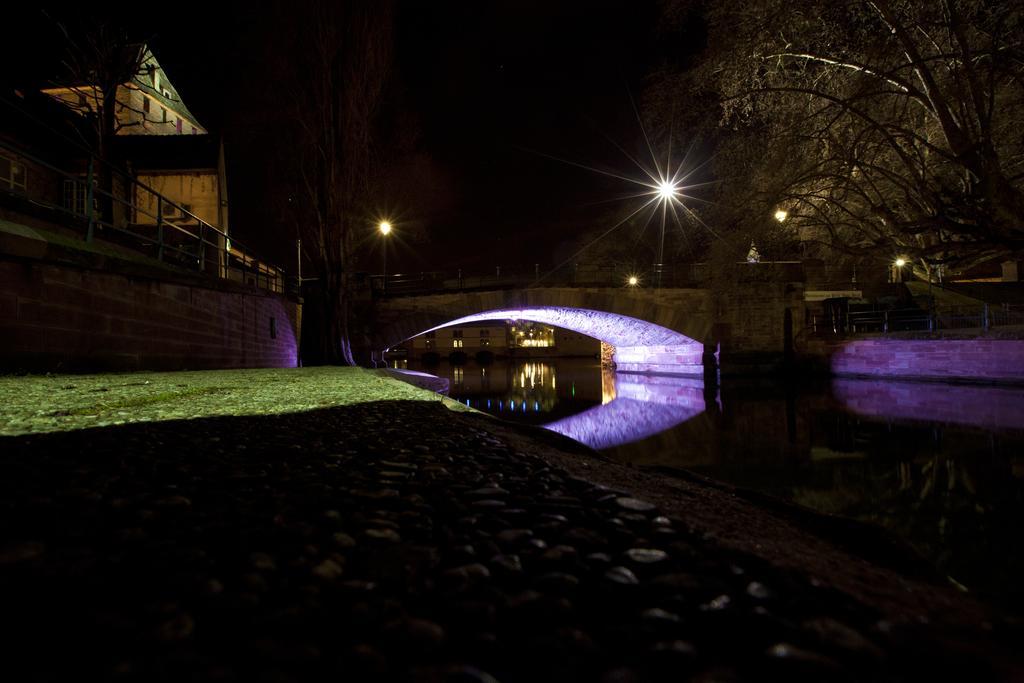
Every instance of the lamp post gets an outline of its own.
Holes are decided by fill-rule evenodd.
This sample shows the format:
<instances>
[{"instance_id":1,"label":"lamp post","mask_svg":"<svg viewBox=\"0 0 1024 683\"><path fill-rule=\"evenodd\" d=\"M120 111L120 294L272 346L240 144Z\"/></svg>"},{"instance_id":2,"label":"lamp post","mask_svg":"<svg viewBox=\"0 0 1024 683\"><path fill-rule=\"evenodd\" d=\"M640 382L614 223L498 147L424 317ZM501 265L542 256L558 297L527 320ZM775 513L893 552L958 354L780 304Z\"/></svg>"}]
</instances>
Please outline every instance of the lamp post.
<instances>
[{"instance_id":1,"label":"lamp post","mask_svg":"<svg viewBox=\"0 0 1024 683\"><path fill-rule=\"evenodd\" d=\"M656 288L660 290L662 285L663 260L663 256L667 211L669 203L673 201L677 193L678 189L675 183L668 179L662 179L657 186L657 195L661 204L661 223L660 236L657 257L657 262L655 266Z\"/></svg>"},{"instance_id":2,"label":"lamp post","mask_svg":"<svg viewBox=\"0 0 1024 683\"><path fill-rule=\"evenodd\" d=\"M383 259L382 292L386 293L386 265L387 243L387 237L392 230L392 226L389 221L386 220L379 223L378 228L384 239L382 243Z\"/></svg>"}]
</instances>

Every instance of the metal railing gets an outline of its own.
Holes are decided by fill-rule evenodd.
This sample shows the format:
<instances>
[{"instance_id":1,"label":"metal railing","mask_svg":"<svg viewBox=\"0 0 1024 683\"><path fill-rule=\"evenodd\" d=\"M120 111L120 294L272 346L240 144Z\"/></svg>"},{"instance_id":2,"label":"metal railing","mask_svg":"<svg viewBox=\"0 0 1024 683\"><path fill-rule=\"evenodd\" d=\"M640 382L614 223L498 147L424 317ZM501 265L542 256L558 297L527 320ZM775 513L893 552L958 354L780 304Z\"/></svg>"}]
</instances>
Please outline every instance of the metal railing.
<instances>
[{"instance_id":1,"label":"metal railing","mask_svg":"<svg viewBox=\"0 0 1024 683\"><path fill-rule=\"evenodd\" d=\"M575 287L698 288L707 286L713 275L713 265L708 263L669 263L640 267L633 265L602 265L582 263L565 263L554 268L536 263L529 266L496 265L488 269L432 271L369 276L373 293L378 296L408 296L435 292L567 286ZM803 278L802 262L797 261L765 261L752 263L736 262L727 277L740 281L795 281Z\"/></svg>"},{"instance_id":2,"label":"metal railing","mask_svg":"<svg viewBox=\"0 0 1024 683\"><path fill-rule=\"evenodd\" d=\"M386 276L374 275L369 278L375 296L408 296L435 292L567 286L580 287L629 287L650 288L659 286L667 288L697 287L705 278L706 264L689 264L655 269L637 270L622 266L594 266L583 264L567 264L554 269L546 269L539 264L527 267L496 266L485 271L457 270L390 274ZM635 284L630 284L632 278L636 278Z\"/></svg>"},{"instance_id":3,"label":"metal railing","mask_svg":"<svg viewBox=\"0 0 1024 683\"><path fill-rule=\"evenodd\" d=\"M994 327L1019 326L1024 324L1024 306L1011 304L994 305L982 304L981 306L967 307L961 306L944 309L936 313L937 325L944 329L979 329L987 330Z\"/></svg>"},{"instance_id":4,"label":"metal railing","mask_svg":"<svg viewBox=\"0 0 1024 683\"><path fill-rule=\"evenodd\" d=\"M86 159L84 172L70 172L0 139L0 152L13 163L32 168L28 184L17 188L0 186L0 198L11 204L22 204L21 209L34 212L45 211L62 219L61 223L80 232L85 241L102 240L186 269L280 293L286 290L285 274L282 269L262 261L237 240L195 214L189 206L174 201L125 173L90 156Z\"/></svg>"},{"instance_id":5,"label":"metal railing","mask_svg":"<svg viewBox=\"0 0 1024 683\"><path fill-rule=\"evenodd\" d=\"M848 314L848 329L851 334L874 332L888 333L898 331L929 331L934 329L933 320L929 312L916 308L888 309L864 311L853 311Z\"/></svg>"},{"instance_id":6,"label":"metal railing","mask_svg":"<svg viewBox=\"0 0 1024 683\"><path fill-rule=\"evenodd\" d=\"M918 308L890 308L863 310L852 310L843 315L811 315L808 321L811 334L820 335L850 335L916 331L967 330L987 331L996 327L1024 326L1024 305L1007 304L995 305L983 304L979 306L943 308L929 311Z\"/></svg>"}]
</instances>

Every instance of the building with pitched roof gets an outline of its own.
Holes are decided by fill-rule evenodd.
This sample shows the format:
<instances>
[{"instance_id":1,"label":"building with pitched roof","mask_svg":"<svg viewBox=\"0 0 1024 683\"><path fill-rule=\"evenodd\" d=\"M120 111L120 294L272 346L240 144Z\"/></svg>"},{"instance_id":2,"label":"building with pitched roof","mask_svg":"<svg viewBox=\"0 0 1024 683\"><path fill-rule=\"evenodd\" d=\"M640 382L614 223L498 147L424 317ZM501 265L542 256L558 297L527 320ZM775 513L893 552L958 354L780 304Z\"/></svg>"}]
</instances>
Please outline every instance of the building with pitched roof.
<instances>
[{"instance_id":1,"label":"building with pitched roof","mask_svg":"<svg viewBox=\"0 0 1024 683\"><path fill-rule=\"evenodd\" d=\"M116 113L116 134L121 135L163 135L204 134L208 132L184 104L180 95L147 45L135 44L130 49L138 52L126 56L126 61L139 64L133 76L118 89ZM41 90L82 116L98 111L101 94L95 84L85 83L70 83Z\"/></svg>"}]
</instances>

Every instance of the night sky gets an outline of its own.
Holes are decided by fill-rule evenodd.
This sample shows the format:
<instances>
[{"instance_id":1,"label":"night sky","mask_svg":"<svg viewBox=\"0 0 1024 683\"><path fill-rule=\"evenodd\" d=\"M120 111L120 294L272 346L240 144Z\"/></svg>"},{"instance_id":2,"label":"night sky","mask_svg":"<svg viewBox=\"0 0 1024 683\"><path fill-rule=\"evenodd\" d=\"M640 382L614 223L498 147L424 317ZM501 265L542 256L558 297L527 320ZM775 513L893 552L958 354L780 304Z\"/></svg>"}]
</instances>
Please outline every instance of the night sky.
<instances>
[{"instance_id":1,"label":"night sky","mask_svg":"<svg viewBox=\"0 0 1024 683\"><path fill-rule=\"evenodd\" d=\"M636 175L637 171L613 142L638 155L645 149L632 99L641 107L646 75L665 62L683 62L698 46L676 34L668 38L658 29L659 3L655 0L612 0L601 2L519 0L495 2L401 2L397 3L394 68L388 101L398 134L412 141L406 154L388 170L394 182L374 200L376 211L394 219L402 239L389 256L389 271L455 268L480 269L525 264L555 265L585 233L613 223L634 205L605 201L633 190L628 184L553 160L547 155ZM129 30L150 44L189 108L210 131L223 133L227 145L232 232L274 261L291 267L294 238L270 216L262 200L275 189L273 161L260 151L279 123L281 83L273 83L271 61L288 58L271 49L281 13L235 2L206 13L141 10L134 4ZM16 49L32 57L15 68L14 80L46 79L62 46L51 21L34 9L23 9L16 20L22 28ZM376 256L367 255L366 270L373 270ZM368 231L376 216L367 215Z\"/></svg>"}]
</instances>

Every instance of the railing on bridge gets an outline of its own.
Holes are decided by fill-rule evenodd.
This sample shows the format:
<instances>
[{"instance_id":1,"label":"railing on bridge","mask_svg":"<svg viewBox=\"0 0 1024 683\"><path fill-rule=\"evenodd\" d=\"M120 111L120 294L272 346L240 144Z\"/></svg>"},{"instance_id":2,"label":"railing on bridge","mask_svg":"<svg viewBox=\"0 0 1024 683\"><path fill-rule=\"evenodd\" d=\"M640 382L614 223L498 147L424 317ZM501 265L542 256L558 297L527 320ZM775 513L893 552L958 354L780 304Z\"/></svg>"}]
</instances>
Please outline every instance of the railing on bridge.
<instances>
[{"instance_id":1,"label":"railing on bridge","mask_svg":"<svg viewBox=\"0 0 1024 683\"><path fill-rule=\"evenodd\" d=\"M375 296L404 296L451 291L567 286L580 287L652 287L659 286L676 288L696 286L705 279L707 264L689 264L671 267L667 265L659 272L652 268L645 271L638 271L618 266L594 266L582 264L568 264L553 270L547 270L536 264L528 268L496 266L488 271L453 270L371 276L371 285ZM636 278L636 283L631 285L631 278Z\"/></svg>"},{"instance_id":2,"label":"railing on bridge","mask_svg":"<svg viewBox=\"0 0 1024 683\"><path fill-rule=\"evenodd\" d=\"M129 175L90 156L84 158L83 172L73 174L0 138L0 157L11 169L6 178L0 178L0 200L18 211L56 222L79 233L87 243L97 239L191 270L281 293L286 289L285 272L276 266L265 263L240 242L193 213L190 208L168 198ZM100 175L108 176L100 183Z\"/></svg>"},{"instance_id":3,"label":"railing on bridge","mask_svg":"<svg viewBox=\"0 0 1024 683\"><path fill-rule=\"evenodd\" d=\"M812 334L849 336L861 334L885 334L896 332L955 330L988 330L995 327L1024 326L1024 305L1008 304L993 306L983 304L978 306L962 306L931 310L910 307L902 308L876 308L852 310L842 317L815 314L810 316L808 323Z\"/></svg>"}]
</instances>

